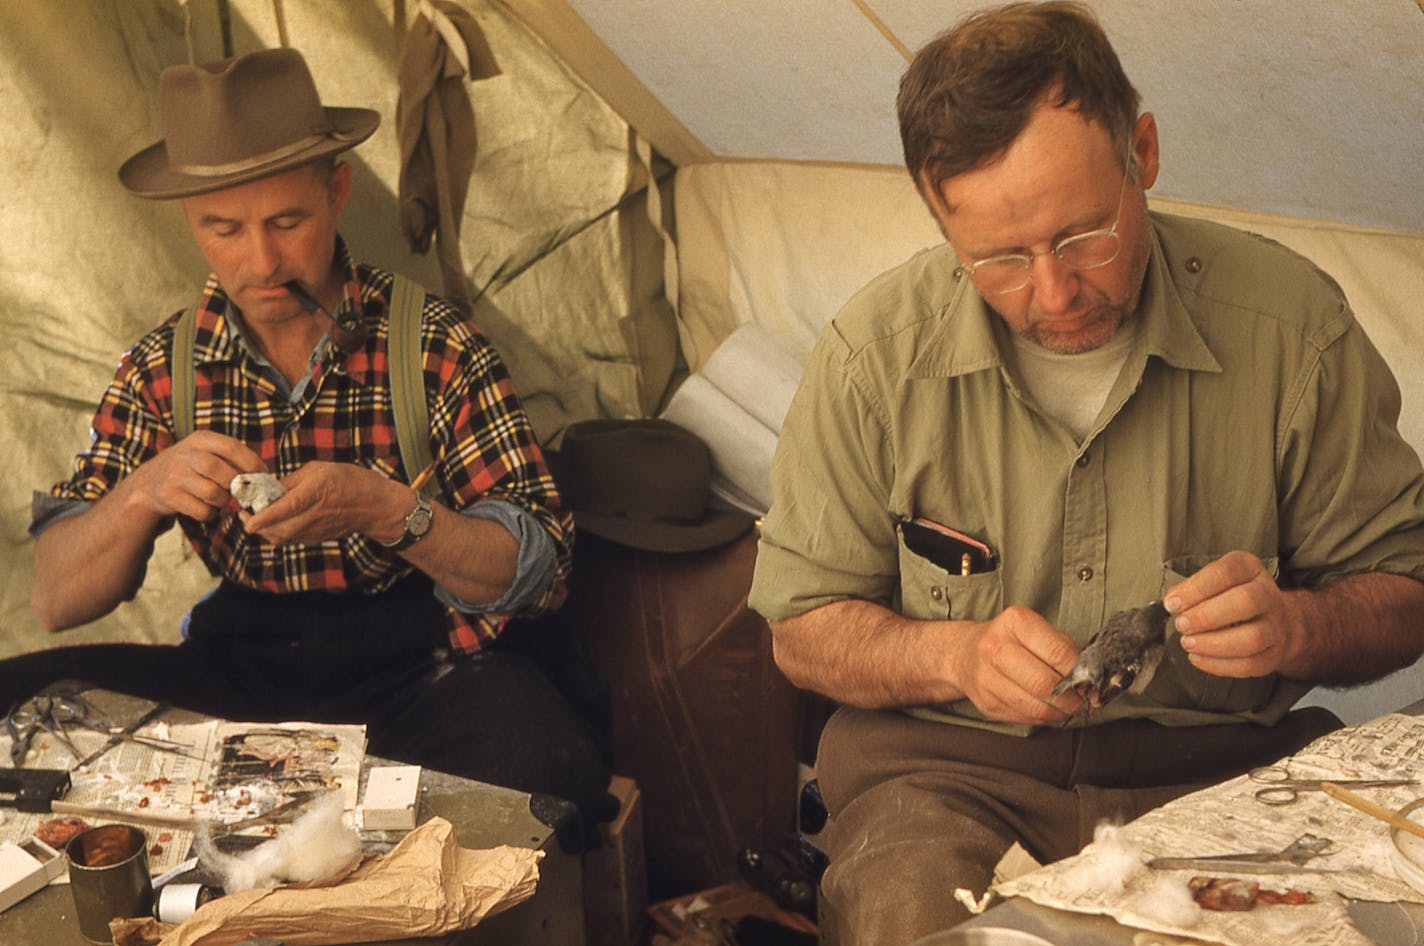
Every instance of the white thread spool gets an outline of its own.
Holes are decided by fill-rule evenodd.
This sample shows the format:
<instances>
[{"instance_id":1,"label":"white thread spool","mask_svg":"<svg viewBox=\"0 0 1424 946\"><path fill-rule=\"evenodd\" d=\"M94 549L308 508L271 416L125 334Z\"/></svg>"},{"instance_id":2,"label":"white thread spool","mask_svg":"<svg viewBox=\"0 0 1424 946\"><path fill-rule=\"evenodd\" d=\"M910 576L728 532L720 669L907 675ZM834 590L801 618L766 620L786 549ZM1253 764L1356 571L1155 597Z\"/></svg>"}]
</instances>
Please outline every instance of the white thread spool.
<instances>
[{"instance_id":1,"label":"white thread spool","mask_svg":"<svg viewBox=\"0 0 1424 946\"><path fill-rule=\"evenodd\" d=\"M195 883L169 883L159 889L155 905L155 915L160 922L177 924L186 920L202 905L220 896L222 890L205 884Z\"/></svg>"}]
</instances>

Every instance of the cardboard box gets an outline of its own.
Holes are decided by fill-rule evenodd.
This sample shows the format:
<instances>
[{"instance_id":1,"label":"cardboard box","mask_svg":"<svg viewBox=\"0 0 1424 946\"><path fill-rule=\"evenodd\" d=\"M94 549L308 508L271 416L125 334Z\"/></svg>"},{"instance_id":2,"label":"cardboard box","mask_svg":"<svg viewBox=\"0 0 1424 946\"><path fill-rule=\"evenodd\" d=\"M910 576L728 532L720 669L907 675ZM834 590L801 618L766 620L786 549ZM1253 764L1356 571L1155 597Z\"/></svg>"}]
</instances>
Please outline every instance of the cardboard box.
<instances>
[{"instance_id":1,"label":"cardboard box","mask_svg":"<svg viewBox=\"0 0 1424 946\"><path fill-rule=\"evenodd\" d=\"M413 765L381 765L369 767L364 795L358 810L362 828L366 830L411 830L415 828L421 767Z\"/></svg>"},{"instance_id":2,"label":"cardboard box","mask_svg":"<svg viewBox=\"0 0 1424 946\"><path fill-rule=\"evenodd\" d=\"M632 946L642 942L646 919L647 893L641 794L633 780L615 775L608 791L620 800L620 810L612 821L600 826L601 844L599 848L584 855L583 872L585 927L587 946Z\"/></svg>"},{"instance_id":3,"label":"cardboard box","mask_svg":"<svg viewBox=\"0 0 1424 946\"><path fill-rule=\"evenodd\" d=\"M0 911L6 910L23 899L38 891L65 871L65 861L60 853L34 836L18 844L7 840L0 844Z\"/></svg>"}]
</instances>

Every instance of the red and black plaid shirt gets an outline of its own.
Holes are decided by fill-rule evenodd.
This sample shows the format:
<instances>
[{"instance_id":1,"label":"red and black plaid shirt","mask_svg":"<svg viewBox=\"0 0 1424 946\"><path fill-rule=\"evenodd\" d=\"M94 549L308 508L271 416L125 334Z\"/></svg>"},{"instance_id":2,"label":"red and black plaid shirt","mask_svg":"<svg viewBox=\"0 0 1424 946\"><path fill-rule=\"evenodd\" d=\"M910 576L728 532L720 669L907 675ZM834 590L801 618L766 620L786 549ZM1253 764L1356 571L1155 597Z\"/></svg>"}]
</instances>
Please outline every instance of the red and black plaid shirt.
<instances>
[{"instance_id":1,"label":"red and black plaid shirt","mask_svg":"<svg viewBox=\"0 0 1424 946\"><path fill-rule=\"evenodd\" d=\"M418 471L403 470L392 407L387 352L392 274L353 263L343 242L337 252L347 272L343 309L353 306L368 337L362 348L348 355L327 341L299 400L291 402L246 350L228 317L228 299L214 277L208 278L198 310L195 337L195 427L228 435L249 445L280 478L315 460L357 463L408 483ZM441 498L451 509L462 510L482 500L502 499L530 513L553 539L558 559L550 585L525 611L532 614L558 605L565 592L573 533L572 519L560 500L531 427L500 358L476 327L446 302L426 294L421 327L426 395ZM412 572L410 564L359 533L337 541L275 545L245 531L233 510L206 524L179 516L180 526L212 574L244 586L270 592L314 591L378 593ZM178 313L139 340L123 357L93 419L91 447L77 457L73 477L50 490L56 498L93 501L103 496L124 476L175 442L169 365ZM466 653L495 638L509 615L462 613L449 607L451 646Z\"/></svg>"}]
</instances>

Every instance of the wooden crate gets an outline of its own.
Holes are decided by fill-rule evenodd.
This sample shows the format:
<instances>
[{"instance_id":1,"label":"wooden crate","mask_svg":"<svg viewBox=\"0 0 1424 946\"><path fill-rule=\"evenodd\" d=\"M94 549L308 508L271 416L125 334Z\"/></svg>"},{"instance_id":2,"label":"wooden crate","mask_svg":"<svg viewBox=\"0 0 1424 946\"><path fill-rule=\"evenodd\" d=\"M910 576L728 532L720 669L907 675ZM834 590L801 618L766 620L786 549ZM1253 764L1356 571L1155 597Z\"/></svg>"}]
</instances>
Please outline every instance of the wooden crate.
<instances>
[{"instance_id":1,"label":"wooden crate","mask_svg":"<svg viewBox=\"0 0 1424 946\"><path fill-rule=\"evenodd\" d=\"M618 815L611 821L601 826L601 846L584 854L583 871L585 926L587 946L635 946L643 941L647 911L647 891L641 794L635 782L627 777L614 776L609 790L621 803Z\"/></svg>"}]
</instances>

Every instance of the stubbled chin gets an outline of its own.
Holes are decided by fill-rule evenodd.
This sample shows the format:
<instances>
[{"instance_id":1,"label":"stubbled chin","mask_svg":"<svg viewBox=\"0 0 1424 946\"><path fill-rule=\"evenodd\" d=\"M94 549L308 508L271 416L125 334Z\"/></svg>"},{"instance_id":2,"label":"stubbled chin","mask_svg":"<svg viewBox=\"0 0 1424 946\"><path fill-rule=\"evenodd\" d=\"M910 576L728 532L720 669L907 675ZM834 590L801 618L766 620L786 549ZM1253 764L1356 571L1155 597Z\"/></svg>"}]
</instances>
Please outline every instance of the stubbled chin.
<instances>
[{"instance_id":1,"label":"stubbled chin","mask_svg":"<svg viewBox=\"0 0 1424 946\"><path fill-rule=\"evenodd\" d=\"M1100 348L1112 339L1123 320L1119 313L1115 310L1103 313L1092 321L1070 330L1060 331L1055 329L1050 321L1029 324L1023 333L1023 337L1030 342L1056 354L1080 354Z\"/></svg>"},{"instance_id":2,"label":"stubbled chin","mask_svg":"<svg viewBox=\"0 0 1424 946\"><path fill-rule=\"evenodd\" d=\"M1066 334L1043 331L1035 327L1025 333L1025 339L1053 353L1070 355L1086 353L1101 347L1111 340L1114 331L1101 325Z\"/></svg>"}]
</instances>

